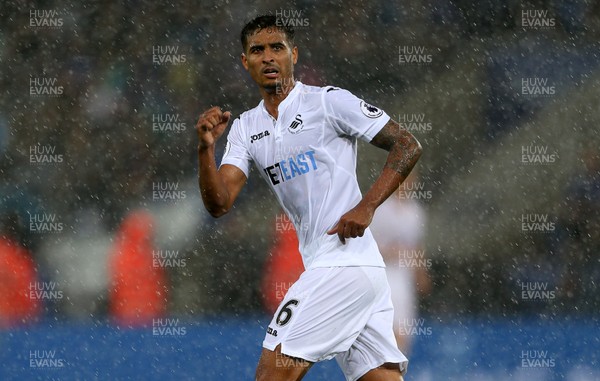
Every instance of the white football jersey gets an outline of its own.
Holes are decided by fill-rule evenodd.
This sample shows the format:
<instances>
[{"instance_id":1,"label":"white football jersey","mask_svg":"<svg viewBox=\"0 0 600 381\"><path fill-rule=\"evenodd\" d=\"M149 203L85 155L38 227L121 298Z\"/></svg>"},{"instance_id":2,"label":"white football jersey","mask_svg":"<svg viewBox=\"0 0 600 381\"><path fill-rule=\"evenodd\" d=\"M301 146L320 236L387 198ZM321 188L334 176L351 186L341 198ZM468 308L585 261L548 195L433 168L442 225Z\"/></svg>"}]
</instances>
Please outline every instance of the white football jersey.
<instances>
[{"instance_id":1,"label":"white football jersey","mask_svg":"<svg viewBox=\"0 0 600 381\"><path fill-rule=\"evenodd\" d=\"M276 195L295 227L298 235L300 252L306 269L318 267L349 266L385 266L371 232L367 229L363 237L346 239L346 244L342 244L337 235L326 234L339 220L341 216L355 206L362 198L356 176L357 137L370 142L390 119L384 111L366 103L346 90L333 87L315 87L296 82L295 86L278 107L278 119L273 118L265 108L262 100L257 107L245 112L233 122L228 137L227 145L221 164L229 164L240 168L248 178L251 160L255 163L259 171Z\"/></svg>"}]
</instances>

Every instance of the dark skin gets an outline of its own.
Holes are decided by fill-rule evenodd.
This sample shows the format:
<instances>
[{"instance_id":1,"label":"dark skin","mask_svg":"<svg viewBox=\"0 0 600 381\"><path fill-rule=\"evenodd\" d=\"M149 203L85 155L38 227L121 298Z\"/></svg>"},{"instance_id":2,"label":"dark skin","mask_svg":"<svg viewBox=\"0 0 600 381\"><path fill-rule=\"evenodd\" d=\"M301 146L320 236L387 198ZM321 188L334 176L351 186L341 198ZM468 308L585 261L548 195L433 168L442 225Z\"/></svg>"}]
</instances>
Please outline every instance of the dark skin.
<instances>
[{"instance_id":1,"label":"dark skin","mask_svg":"<svg viewBox=\"0 0 600 381\"><path fill-rule=\"evenodd\" d=\"M370 143L389 152L386 162L379 176L359 203L340 218L336 225L326 233L330 235L337 234L342 243L351 238L362 237L366 229L370 225L375 211L398 187L411 171L421 154L421 146L411 133L400 128L396 122L390 120ZM242 64L257 84L267 110L274 119L278 118L278 105L283 101L294 86L293 68L298 58L298 49L288 41L285 34L277 29L265 28L250 36L241 58ZM204 205L212 216L220 217L229 211L247 180L245 174L237 167L226 164L217 169L214 148L215 143L223 134L231 117L231 112L224 112L218 107L212 107L201 114L196 126L198 135L199 185ZM256 380L301 380L313 363L301 359L277 363L278 356L284 356L278 346L274 352L263 348L257 369ZM362 381L394 381L403 380L397 365L389 363L371 370L358 380Z\"/></svg>"}]
</instances>

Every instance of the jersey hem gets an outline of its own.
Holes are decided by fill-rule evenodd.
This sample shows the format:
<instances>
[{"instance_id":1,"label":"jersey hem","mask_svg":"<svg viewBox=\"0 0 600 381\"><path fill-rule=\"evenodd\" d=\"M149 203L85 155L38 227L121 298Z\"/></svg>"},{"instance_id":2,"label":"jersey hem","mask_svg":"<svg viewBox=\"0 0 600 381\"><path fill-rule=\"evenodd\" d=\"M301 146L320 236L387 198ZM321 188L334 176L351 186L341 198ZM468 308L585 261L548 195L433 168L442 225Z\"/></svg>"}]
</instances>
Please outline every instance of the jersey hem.
<instances>
[{"instance_id":1,"label":"jersey hem","mask_svg":"<svg viewBox=\"0 0 600 381\"><path fill-rule=\"evenodd\" d=\"M230 165L234 166L242 171L245 175L248 180L249 176L249 170L247 170L240 165L240 163L243 161L239 160L234 160L228 159L230 160L222 160L218 168L220 169L223 165Z\"/></svg>"},{"instance_id":2,"label":"jersey hem","mask_svg":"<svg viewBox=\"0 0 600 381\"><path fill-rule=\"evenodd\" d=\"M377 264L369 263L364 264L358 263L359 264L347 263L318 263L306 268L305 271L310 269L319 268L324 268L347 267L367 267L386 268L386 267L385 263L381 264Z\"/></svg>"}]
</instances>

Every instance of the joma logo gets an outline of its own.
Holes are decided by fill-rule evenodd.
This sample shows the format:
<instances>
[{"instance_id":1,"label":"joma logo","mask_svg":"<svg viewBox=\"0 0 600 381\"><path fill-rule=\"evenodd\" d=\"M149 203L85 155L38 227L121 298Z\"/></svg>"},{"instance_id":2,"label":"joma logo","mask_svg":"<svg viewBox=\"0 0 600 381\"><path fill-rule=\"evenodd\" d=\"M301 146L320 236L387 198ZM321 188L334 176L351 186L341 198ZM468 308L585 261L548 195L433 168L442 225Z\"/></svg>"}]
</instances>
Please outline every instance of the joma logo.
<instances>
[{"instance_id":1,"label":"joma logo","mask_svg":"<svg viewBox=\"0 0 600 381\"><path fill-rule=\"evenodd\" d=\"M268 130L265 130L265 131L251 136L251 143L255 143L253 142L261 139L267 136L270 136L270 134Z\"/></svg>"}]
</instances>

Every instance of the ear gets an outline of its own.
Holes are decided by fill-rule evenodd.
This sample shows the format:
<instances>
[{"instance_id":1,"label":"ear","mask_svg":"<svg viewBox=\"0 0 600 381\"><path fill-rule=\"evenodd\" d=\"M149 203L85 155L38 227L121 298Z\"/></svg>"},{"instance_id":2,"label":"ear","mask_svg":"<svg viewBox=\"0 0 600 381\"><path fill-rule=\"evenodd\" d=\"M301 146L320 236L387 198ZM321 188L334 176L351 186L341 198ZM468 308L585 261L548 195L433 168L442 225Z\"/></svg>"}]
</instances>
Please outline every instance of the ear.
<instances>
[{"instance_id":1,"label":"ear","mask_svg":"<svg viewBox=\"0 0 600 381\"><path fill-rule=\"evenodd\" d=\"M249 71L248 70L248 65L247 58L244 52L243 54L242 52L241 56L241 60L243 67L244 65L245 70Z\"/></svg>"},{"instance_id":2,"label":"ear","mask_svg":"<svg viewBox=\"0 0 600 381\"><path fill-rule=\"evenodd\" d=\"M298 50L297 46L294 46L292 50L292 54L293 62L294 66L297 62L298 58Z\"/></svg>"}]
</instances>

